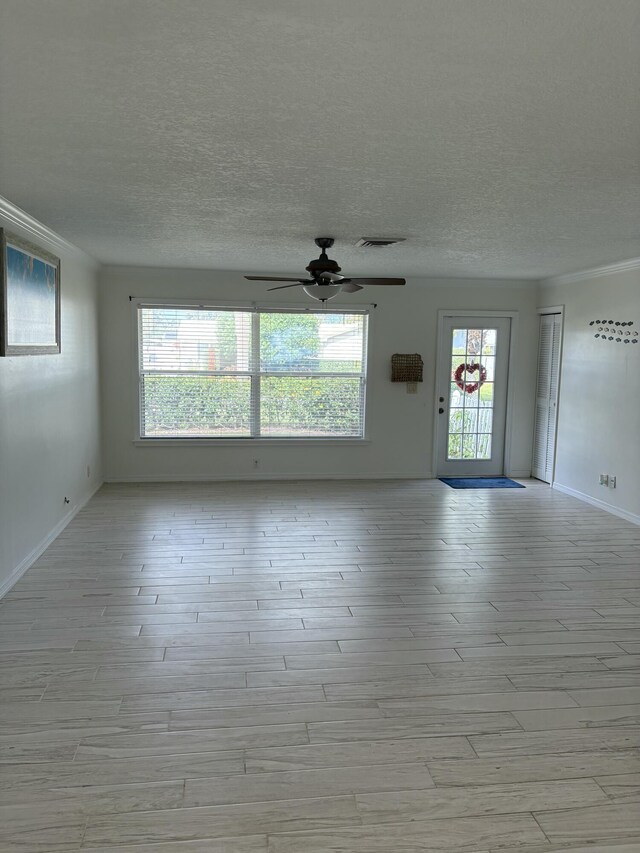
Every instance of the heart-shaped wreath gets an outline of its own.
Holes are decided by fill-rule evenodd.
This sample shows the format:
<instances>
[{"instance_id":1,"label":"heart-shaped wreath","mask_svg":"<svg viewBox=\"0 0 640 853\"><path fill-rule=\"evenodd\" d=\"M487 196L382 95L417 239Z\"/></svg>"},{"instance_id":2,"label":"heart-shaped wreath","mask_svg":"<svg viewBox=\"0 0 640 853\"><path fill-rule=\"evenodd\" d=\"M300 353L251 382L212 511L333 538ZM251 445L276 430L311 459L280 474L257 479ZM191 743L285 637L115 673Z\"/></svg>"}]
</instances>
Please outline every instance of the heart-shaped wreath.
<instances>
[{"instance_id":1,"label":"heart-shaped wreath","mask_svg":"<svg viewBox=\"0 0 640 853\"><path fill-rule=\"evenodd\" d=\"M472 363L463 363L459 365L455 372L454 377L456 385L462 390L469 394L471 394L478 390L484 383L487 377L487 373L485 367L476 362ZM469 374L479 371L479 381L471 383L465 383L462 378L464 373Z\"/></svg>"}]
</instances>

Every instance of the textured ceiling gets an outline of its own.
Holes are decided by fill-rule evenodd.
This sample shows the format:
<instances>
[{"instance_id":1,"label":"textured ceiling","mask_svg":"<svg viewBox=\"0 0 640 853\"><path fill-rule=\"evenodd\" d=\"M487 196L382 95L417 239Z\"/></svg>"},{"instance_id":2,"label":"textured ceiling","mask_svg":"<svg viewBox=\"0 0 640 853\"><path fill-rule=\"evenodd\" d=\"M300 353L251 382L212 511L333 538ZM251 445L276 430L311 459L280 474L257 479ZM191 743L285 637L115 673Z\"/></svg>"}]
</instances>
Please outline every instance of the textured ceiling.
<instances>
[{"instance_id":1,"label":"textured ceiling","mask_svg":"<svg viewBox=\"0 0 640 853\"><path fill-rule=\"evenodd\" d=\"M103 262L297 273L316 252L311 238L325 234L336 236L334 255L349 273L483 277L541 277L640 256L640 2L636 0L321 0L2 0L0 7L0 193ZM388 249L355 249L359 236L406 236L407 243Z\"/></svg>"}]
</instances>

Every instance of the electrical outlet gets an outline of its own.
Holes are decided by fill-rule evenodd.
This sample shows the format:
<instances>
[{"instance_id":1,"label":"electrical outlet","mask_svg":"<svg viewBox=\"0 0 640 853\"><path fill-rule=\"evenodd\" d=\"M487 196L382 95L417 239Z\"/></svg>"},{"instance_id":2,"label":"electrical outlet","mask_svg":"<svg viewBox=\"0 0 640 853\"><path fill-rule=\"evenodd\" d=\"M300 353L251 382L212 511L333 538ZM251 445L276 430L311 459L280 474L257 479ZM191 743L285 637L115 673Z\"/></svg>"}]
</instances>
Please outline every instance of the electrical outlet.
<instances>
[{"instance_id":1,"label":"electrical outlet","mask_svg":"<svg viewBox=\"0 0 640 853\"><path fill-rule=\"evenodd\" d=\"M616 488L616 483L617 479L615 475L609 475L608 478L608 484L609 488L614 489Z\"/></svg>"},{"instance_id":2,"label":"electrical outlet","mask_svg":"<svg viewBox=\"0 0 640 853\"><path fill-rule=\"evenodd\" d=\"M605 486L607 486L609 482L609 479L607 474L602 474L602 472L599 476L599 484Z\"/></svg>"},{"instance_id":3,"label":"electrical outlet","mask_svg":"<svg viewBox=\"0 0 640 853\"><path fill-rule=\"evenodd\" d=\"M408 394L417 394L418 389L417 387L417 383L415 382L407 382L406 385L406 390Z\"/></svg>"}]
</instances>

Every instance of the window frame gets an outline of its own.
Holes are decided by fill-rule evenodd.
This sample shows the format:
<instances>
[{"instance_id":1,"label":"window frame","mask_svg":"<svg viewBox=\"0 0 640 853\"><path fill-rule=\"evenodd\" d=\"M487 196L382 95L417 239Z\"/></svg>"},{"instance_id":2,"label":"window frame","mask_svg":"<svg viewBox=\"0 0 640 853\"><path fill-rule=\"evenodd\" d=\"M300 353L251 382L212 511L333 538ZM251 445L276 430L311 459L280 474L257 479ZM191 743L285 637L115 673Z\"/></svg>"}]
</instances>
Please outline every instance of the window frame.
<instances>
[{"instance_id":1,"label":"window frame","mask_svg":"<svg viewBox=\"0 0 640 853\"><path fill-rule=\"evenodd\" d=\"M224 300L154 299L129 297L133 310L134 433L133 444L140 446L219 446L224 444L236 447L241 444L262 445L342 445L371 443L367 432L368 418L368 384L370 341L372 322L371 304L342 307L319 307L297 304L268 304L228 302ZM252 416L250 436L200 436L196 437L176 436L153 437L142 435L143 417L143 375L152 372L169 374L173 371L143 371L141 357L141 308L174 309L196 309L216 311L241 311L252 315L252 366L257 364L257 369L246 371L179 371L187 375L249 376L251 383ZM261 371L259 355L259 315L268 313L321 314L345 314L364 316L364 331L362 369L361 373L319 373L315 374L285 371ZM262 377L359 378L361 385L361 407L362 434L354 436L263 436L253 432L260 427L260 383Z\"/></svg>"}]
</instances>

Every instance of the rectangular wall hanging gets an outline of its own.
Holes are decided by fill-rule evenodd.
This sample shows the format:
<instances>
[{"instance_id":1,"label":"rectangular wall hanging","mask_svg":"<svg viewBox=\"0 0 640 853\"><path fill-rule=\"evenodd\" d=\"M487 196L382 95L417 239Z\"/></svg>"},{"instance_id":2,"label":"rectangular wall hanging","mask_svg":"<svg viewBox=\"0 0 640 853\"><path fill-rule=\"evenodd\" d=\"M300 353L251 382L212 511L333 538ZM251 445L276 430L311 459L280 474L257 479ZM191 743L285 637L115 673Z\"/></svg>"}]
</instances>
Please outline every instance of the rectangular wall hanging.
<instances>
[{"instance_id":1,"label":"rectangular wall hanging","mask_svg":"<svg viewBox=\"0 0 640 853\"><path fill-rule=\"evenodd\" d=\"M397 353L392 355L391 363L392 371L391 382L405 382L414 383L423 381L423 358L418 354L399 354Z\"/></svg>"},{"instance_id":2,"label":"rectangular wall hanging","mask_svg":"<svg viewBox=\"0 0 640 853\"><path fill-rule=\"evenodd\" d=\"M0 356L7 356L60 353L60 259L35 245L0 228Z\"/></svg>"}]
</instances>

